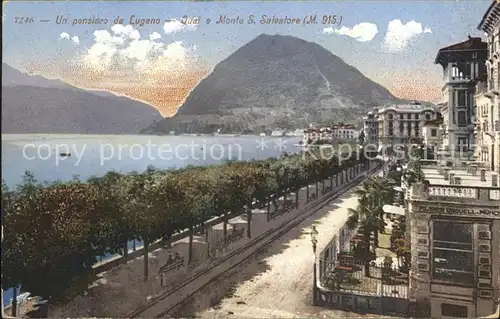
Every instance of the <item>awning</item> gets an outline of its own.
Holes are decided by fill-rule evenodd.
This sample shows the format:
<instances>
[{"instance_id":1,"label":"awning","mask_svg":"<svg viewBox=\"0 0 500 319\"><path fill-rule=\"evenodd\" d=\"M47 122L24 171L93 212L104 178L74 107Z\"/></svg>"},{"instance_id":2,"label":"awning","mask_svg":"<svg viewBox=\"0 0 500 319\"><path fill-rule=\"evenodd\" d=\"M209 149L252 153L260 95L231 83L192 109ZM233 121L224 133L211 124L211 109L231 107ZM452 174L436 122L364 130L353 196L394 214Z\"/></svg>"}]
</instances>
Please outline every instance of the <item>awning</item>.
<instances>
[{"instance_id":1,"label":"awning","mask_svg":"<svg viewBox=\"0 0 500 319\"><path fill-rule=\"evenodd\" d=\"M405 212L404 208L399 207L391 205L385 205L383 206L383 210L385 213L392 214L401 215L405 216Z\"/></svg>"}]
</instances>

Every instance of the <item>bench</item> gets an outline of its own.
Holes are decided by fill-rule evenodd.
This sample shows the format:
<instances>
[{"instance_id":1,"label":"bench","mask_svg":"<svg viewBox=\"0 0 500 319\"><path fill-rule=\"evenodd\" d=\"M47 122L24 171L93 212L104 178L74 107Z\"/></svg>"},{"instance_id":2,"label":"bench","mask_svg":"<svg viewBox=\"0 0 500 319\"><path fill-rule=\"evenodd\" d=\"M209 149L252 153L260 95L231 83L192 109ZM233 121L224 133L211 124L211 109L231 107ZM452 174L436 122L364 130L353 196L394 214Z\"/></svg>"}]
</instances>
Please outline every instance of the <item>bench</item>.
<instances>
[{"instance_id":1,"label":"bench","mask_svg":"<svg viewBox=\"0 0 500 319\"><path fill-rule=\"evenodd\" d=\"M228 245L242 239L245 228L240 228L242 229L233 230L231 234L227 236L226 240L226 244Z\"/></svg>"},{"instance_id":2,"label":"bench","mask_svg":"<svg viewBox=\"0 0 500 319\"><path fill-rule=\"evenodd\" d=\"M278 209L271 213L269 213L268 221L276 218L277 217L289 212L295 208L295 205L292 200L287 200L284 204L284 205L283 209Z\"/></svg>"},{"instance_id":3,"label":"bench","mask_svg":"<svg viewBox=\"0 0 500 319\"><path fill-rule=\"evenodd\" d=\"M269 220L275 219L275 218L284 214L289 211L285 208L283 209L279 209L269 214Z\"/></svg>"},{"instance_id":4,"label":"bench","mask_svg":"<svg viewBox=\"0 0 500 319\"><path fill-rule=\"evenodd\" d=\"M338 254L338 258L341 259L352 259L355 257L352 255L347 254L343 253L339 253L341 254Z\"/></svg>"},{"instance_id":5,"label":"bench","mask_svg":"<svg viewBox=\"0 0 500 319\"><path fill-rule=\"evenodd\" d=\"M219 250L241 239L242 239L244 232L245 228L240 228L242 229L234 229L231 234L230 234L224 239L218 242L215 246L215 250Z\"/></svg>"},{"instance_id":6,"label":"bench","mask_svg":"<svg viewBox=\"0 0 500 319\"><path fill-rule=\"evenodd\" d=\"M168 272L172 270L178 270L182 267L184 267L184 257L179 256L181 255L176 255L176 258L174 259L170 258L172 257L170 254L169 259L166 264L161 267L160 268L158 272L161 274L167 273Z\"/></svg>"},{"instance_id":7,"label":"bench","mask_svg":"<svg viewBox=\"0 0 500 319\"><path fill-rule=\"evenodd\" d=\"M322 192L323 196L324 195L331 191L332 190L331 187L326 187Z\"/></svg>"},{"instance_id":8,"label":"bench","mask_svg":"<svg viewBox=\"0 0 500 319\"><path fill-rule=\"evenodd\" d=\"M350 272L354 271L354 268L350 266L340 265L339 265L335 267L335 271L339 271L338 270L342 271L346 271Z\"/></svg>"}]
</instances>

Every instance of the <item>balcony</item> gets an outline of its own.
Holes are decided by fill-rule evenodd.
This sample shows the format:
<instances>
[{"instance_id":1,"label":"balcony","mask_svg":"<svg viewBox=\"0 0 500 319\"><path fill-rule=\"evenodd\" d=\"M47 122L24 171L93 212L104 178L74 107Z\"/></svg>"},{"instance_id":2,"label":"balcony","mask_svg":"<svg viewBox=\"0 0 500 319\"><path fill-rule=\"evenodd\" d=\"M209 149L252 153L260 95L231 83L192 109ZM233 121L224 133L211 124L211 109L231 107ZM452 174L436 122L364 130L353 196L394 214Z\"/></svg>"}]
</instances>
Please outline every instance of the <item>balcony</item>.
<instances>
[{"instance_id":1,"label":"balcony","mask_svg":"<svg viewBox=\"0 0 500 319\"><path fill-rule=\"evenodd\" d=\"M500 188L497 174L480 168L481 163L469 163L461 167L448 167L425 165L423 169L428 184L412 188L411 200L416 200L432 202L442 202L453 203L461 205L460 209L455 212L451 210L447 213L458 215L468 214L473 215L477 214L474 210L479 204L483 208L489 206L492 208L496 217L500 218Z\"/></svg>"},{"instance_id":2,"label":"balcony","mask_svg":"<svg viewBox=\"0 0 500 319\"><path fill-rule=\"evenodd\" d=\"M455 75L449 74L451 75L445 75L444 80L446 83L447 84L452 84L467 83L471 81L472 79L471 77L465 74L461 74Z\"/></svg>"},{"instance_id":3,"label":"balcony","mask_svg":"<svg viewBox=\"0 0 500 319\"><path fill-rule=\"evenodd\" d=\"M466 187L458 185L450 185L446 186L440 185L429 185L428 190L428 200L441 200L467 202L471 200L490 201L500 201L500 191L498 188L490 187Z\"/></svg>"}]
</instances>

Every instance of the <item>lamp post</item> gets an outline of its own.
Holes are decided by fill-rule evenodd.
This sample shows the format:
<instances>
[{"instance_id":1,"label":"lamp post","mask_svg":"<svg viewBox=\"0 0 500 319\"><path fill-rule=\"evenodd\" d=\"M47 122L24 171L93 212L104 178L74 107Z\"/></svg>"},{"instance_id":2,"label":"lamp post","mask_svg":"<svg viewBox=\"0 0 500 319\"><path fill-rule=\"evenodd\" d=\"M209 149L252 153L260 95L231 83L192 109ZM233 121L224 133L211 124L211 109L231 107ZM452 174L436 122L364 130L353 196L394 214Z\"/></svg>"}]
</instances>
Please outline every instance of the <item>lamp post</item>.
<instances>
[{"instance_id":1,"label":"lamp post","mask_svg":"<svg viewBox=\"0 0 500 319\"><path fill-rule=\"evenodd\" d=\"M317 238L318 232L315 227L314 224L311 228L311 232L310 232L313 251L313 306L316 306L317 302L317 277L316 256L316 252Z\"/></svg>"}]
</instances>

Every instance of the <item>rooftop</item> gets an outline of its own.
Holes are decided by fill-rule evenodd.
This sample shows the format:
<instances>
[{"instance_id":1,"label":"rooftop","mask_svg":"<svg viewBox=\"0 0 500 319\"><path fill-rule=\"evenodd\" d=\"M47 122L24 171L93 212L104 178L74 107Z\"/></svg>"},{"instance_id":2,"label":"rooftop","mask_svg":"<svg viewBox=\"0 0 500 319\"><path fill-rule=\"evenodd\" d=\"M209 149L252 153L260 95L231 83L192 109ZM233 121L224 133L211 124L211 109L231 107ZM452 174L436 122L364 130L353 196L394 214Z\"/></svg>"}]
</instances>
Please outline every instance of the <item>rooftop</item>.
<instances>
[{"instance_id":1,"label":"rooftop","mask_svg":"<svg viewBox=\"0 0 500 319\"><path fill-rule=\"evenodd\" d=\"M478 170L476 177L462 169L456 169L452 168L449 172L451 174L456 174L453 176L461 178L461 182L460 186L471 187L492 187L492 172L487 170L486 174L486 181L481 181L480 175L480 171ZM444 180L443 175L439 174L438 170L435 168L427 168L423 165L422 170L425 175L425 179L428 180L430 184L435 185L450 185L450 182L448 180Z\"/></svg>"},{"instance_id":2,"label":"rooftop","mask_svg":"<svg viewBox=\"0 0 500 319\"><path fill-rule=\"evenodd\" d=\"M487 43L482 41L481 37L471 37L469 36L468 40L458 43L439 49L434 62L436 64L440 64L444 66L448 63L447 58L449 53L452 53L468 51L487 51Z\"/></svg>"},{"instance_id":3,"label":"rooftop","mask_svg":"<svg viewBox=\"0 0 500 319\"><path fill-rule=\"evenodd\" d=\"M387 105L382 108L378 110L378 113L383 113L389 110L401 111L416 112L420 112L425 110L429 110L436 111L437 107L433 105L429 104L425 105L419 104L390 104L392 105Z\"/></svg>"},{"instance_id":4,"label":"rooftop","mask_svg":"<svg viewBox=\"0 0 500 319\"><path fill-rule=\"evenodd\" d=\"M460 167L448 169L448 177L445 181L446 169L443 167L422 167L426 179L429 183L427 190L427 194L419 194L416 199L421 196L420 200L453 203L459 209L462 205L465 208L476 206L493 207L496 218L500 218L498 209L500 208L500 187L496 186L494 187L492 183L493 176L492 172L487 171L485 181L481 181L481 172L479 167L475 176L465 168ZM456 183L458 178L460 178L460 183ZM455 183L451 183L452 178Z\"/></svg>"},{"instance_id":5,"label":"rooftop","mask_svg":"<svg viewBox=\"0 0 500 319\"><path fill-rule=\"evenodd\" d=\"M355 126L351 124L346 124L344 125L335 125L331 128L334 129L355 129Z\"/></svg>"},{"instance_id":6,"label":"rooftop","mask_svg":"<svg viewBox=\"0 0 500 319\"><path fill-rule=\"evenodd\" d=\"M498 21L500 16L500 1L496 0L491 3L491 4L486 12L483 17L477 28L480 30L485 31L483 32L491 33L493 30L494 25L499 22Z\"/></svg>"}]
</instances>

